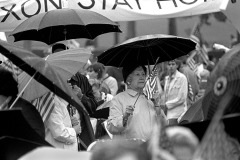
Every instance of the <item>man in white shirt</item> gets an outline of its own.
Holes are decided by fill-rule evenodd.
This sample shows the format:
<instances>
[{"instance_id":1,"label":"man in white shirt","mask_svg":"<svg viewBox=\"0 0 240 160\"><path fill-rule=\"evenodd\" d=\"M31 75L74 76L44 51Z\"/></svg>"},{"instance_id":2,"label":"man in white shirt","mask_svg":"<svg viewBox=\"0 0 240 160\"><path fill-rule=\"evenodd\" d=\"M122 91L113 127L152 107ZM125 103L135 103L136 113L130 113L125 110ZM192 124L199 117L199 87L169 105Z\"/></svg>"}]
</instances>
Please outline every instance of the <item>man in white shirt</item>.
<instances>
[{"instance_id":1,"label":"man in white shirt","mask_svg":"<svg viewBox=\"0 0 240 160\"><path fill-rule=\"evenodd\" d=\"M78 151L78 147L77 136L81 131L80 125L77 127L73 127L71 118L67 109L67 107L68 103L66 101L55 95L53 100L55 105L49 117L45 122L45 129L46 135L45 139L51 144L57 148L69 149L70 150Z\"/></svg>"},{"instance_id":2,"label":"man in white shirt","mask_svg":"<svg viewBox=\"0 0 240 160\"><path fill-rule=\"evenodd\" d=\"M187 100L188 86L188 82L186 76L177 70L178 66L175 59L174 61L169 61L167 66L168 72L168 76L166 76L165 80L164 93L163 97L165 104L161 107L167 112L166 114L168 122L171 126L178 123L178 119L180 119L186 111L187 109Z\"/></svg>"}]
</instances>

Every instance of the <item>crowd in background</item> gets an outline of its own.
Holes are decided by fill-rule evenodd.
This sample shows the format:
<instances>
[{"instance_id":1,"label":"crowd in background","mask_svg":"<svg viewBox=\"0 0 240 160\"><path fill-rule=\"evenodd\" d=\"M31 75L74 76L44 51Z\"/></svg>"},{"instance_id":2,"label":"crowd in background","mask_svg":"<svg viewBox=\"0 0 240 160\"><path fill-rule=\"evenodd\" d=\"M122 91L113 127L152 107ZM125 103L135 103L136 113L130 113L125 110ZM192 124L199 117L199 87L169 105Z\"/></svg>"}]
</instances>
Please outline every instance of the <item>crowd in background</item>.
<instances>
[{"instance_id":1,"label":"crowd in background","mask_svg":"<svg viewBox=\"0 0 240 160\"><path fill-rule=\"evenodd\" d=\"M136 159L149 159L154 155L150 153L148 146L155 145L151 143L154 131L154 126L160 123L166 125L176 125L180 123L182 117L192 105L204 95L208 78L217 62L213 57L209 57L209 61L205 62L199 53L190 60L194 62L194 69L189 65L190 57L192 53L190 54L168 62L164 62L157 65L158 73L159 87L153 99L147 99L143 91L145 86L145 82L148 75L146 67L139 64L130 65L126 67L120 68L109 66L105 66L97 61L96 57L92 57L84 67L67 82L72 87L73 91L82 102L86 108L91 119L92 124L97 142L94 147L90 149L94 154L92 159L107 159L111 160L126 156L133 160ZM37 128L39 134L48 142L55 147L79 151L87 149L88 145L81 143L79 136L84 128L82 125L82 115L76 109L63 99L51 93L46 94L53 98L55 106L47 120L40 123L41 127L41 131ZM189 159L198 144L198 140L191 131L184 128L173 128L166 132L168 143L171 143L171 149L168 149L169 155L173 155L176 159ZM66 49L66 46L59 45L52 48L52 54L59 51ZM1 89L1 95L8 97L4 92L10 89ZM121 140L115 142L111 141L112 136ZM7 74L2 68L0 74ZM12 97L17 96L17 93L13 93ZM185 151L182 146L188 147ZM36 103L31 103L34 105L40 105ZM120 154L109 154L120 152ZM154 148L150 151L154 153ZM1 106L2 109L7 106ZM108 143L107 140L114 143ZM10 84L11 88L14 85Z\"/></svg>"}]
</instances>

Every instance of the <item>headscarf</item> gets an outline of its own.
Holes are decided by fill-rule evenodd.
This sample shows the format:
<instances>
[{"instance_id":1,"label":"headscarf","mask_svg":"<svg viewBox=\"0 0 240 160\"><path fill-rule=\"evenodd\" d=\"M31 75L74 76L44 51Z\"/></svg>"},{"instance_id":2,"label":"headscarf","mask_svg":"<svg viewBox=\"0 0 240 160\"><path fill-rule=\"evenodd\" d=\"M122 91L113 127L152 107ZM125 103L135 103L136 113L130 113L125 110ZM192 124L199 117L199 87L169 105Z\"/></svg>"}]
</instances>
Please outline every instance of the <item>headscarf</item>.
<instances>
[{"instance_id":1,"label":"headscarf","mask_svg":"<svg viewBox=\"0 0 240 160\"><path fill-rule=\"evenodd\" d=\"M142 67L145 73L146 73L146 67L143 65L141 65L137 63L133 63L125 66L124 65L122 71L124 82L126 83L127 78L136 68L141 67Z\"/></svg>"}]
</instances>

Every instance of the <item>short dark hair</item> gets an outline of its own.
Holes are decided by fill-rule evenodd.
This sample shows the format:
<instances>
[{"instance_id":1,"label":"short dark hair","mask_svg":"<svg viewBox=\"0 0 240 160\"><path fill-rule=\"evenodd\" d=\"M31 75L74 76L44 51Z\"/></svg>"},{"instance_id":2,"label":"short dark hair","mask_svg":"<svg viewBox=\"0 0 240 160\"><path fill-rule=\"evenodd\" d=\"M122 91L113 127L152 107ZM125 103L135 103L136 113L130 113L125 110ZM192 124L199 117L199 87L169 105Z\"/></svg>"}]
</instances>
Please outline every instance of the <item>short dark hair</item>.
<instances>
[{"instance_id":1,"label":"short dark hair","mask_svg":"<svg viewBox=\"0 0 240 160\"><path fill-rule=\"evenodd\" d=\"M65 50L69 48L64 44L62 43L55 43L52 47L52 53L56 53L54 52L58 49L62 49Z\"/></svg>"},{"instance_id":2,"label":"short dark hair","mask_svg":"<svg viewBox=\"0 0 240 160\"><path fill-rule=\"evenodd\" d=\"M4 68L0 66L0 94L1 95L8 97L10 96L14 97L17 96L18 92L18 84L16 80L14 78L12 73Z\"/></svg>"}]
</instances>

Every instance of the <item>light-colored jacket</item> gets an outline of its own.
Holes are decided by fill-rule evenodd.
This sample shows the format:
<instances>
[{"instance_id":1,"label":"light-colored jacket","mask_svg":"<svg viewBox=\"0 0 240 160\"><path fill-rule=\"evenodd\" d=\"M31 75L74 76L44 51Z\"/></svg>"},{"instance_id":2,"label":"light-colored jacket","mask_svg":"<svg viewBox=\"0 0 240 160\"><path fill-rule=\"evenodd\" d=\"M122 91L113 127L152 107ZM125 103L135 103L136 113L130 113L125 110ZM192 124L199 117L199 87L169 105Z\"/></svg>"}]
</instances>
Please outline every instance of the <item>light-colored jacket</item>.
<instances>
[{"instance_id":1,"label":"light-colored jacket","mask_svg":"<svg viewBox=\"0 0 240 160\"><path fill-rule=\"evenodd\" d=\"M55 106L49 117L46 121L45 124L45 130L46 134L45 138L49 143L57 148L61 148L66 149L77 151L78 150L77 143L77 139L75 130L72 127L70 116L67 109L67 102L60 98L56 96L54 96L54 100Z\"/></svg>"},{"instance_id":2,"label":"light-colored jacket","mask_svg":"<svg viewBox=\"0 0 240 160\"><path fill-rule=\"evenodd\" d=\"M187 108L187 100L188 86L188 82L186 76L178 71L176 71L176 73L173 78L170 84L169 84L169 80L170 80L169 76L166 76L165 81L164 92L165 102L167 109L167 119L177 119L179 118L186 112ZM168 92L166 91L167 89L167 85L171 85L169 87Z\"/></svg>"},{"instance_id":3,"label":"light-colored jacket","mask_svg":"<svg viewBox=\"0 0 240 160\"><path fill-rule=\"evenodd\" d=\"M112 99L108 105L110 107L110 111L108 120L108 124L107 129L108 127L109 132L115 136L121 136L121 137L129 139L134 138L139 138L144 140L148 140L151 137L154 124L156 124L158 120L156 111L152 101L146 99L145 95L141 94L138 98L138 93L135 91L131 89L127 89L127 90L118 94ZM133 113L128 119L126 127L123 127L123 114L125 113L127 105L134 105L135 103L135 107Z\"/></svg>"},{"instance_id":4,"label":"light-colored jacket","mask_svg":"<svg viewBox=\"0 0 240 160\"><path fill-rule=\"evenodd\" d=\"M102 81L106 83L109 88L112 95L115 96L117 93L118 89L118 85L117 81L114 77L110 76L104 80Z\"/></svg>"}]
</instances>

